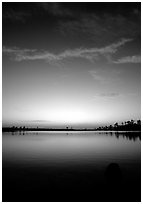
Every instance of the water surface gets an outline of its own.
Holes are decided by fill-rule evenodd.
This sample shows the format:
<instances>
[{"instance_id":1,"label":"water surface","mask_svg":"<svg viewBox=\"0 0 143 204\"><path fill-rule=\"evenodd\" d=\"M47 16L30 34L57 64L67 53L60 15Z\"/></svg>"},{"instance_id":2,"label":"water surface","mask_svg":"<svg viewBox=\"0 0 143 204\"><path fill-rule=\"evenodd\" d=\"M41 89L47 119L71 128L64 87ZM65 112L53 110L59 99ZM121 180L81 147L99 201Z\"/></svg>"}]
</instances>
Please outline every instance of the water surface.
<instances>
[{"instance_id":1,"label":"water surface","mask_svg":"<svg viewBox=\"0 0 143 204\"><path fill-rule=\"evenodd\" d=\"M27 132L3 133L3 201L111 201L140 201L140 176L141 150L140 133L128 133L122 132L118 133L114 132L53 132ZM111 174L115 177L116 182L112 183L112 178L107 179L106 173L109 165L114 163L120 169L120 175L115 175L116 168ZM121 183L118 178L121 174ZM120 193L118 192L120 188Z\"/></svg>"}]
</instances>

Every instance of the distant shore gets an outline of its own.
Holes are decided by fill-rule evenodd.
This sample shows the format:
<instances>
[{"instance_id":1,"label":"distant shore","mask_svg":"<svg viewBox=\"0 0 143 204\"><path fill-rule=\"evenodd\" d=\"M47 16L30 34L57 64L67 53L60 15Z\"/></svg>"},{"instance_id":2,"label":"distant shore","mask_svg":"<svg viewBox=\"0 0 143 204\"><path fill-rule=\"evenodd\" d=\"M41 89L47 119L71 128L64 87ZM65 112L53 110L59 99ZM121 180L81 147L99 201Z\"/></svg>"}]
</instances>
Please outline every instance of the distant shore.
<instances>
[{"instance_id":1,"label":"distant shore","mask_svg":"<svg viewBox=\"0 0 143 204\"><path fill-rule=\"evenodd\" d=\"M113 132L111 131L120 132L141 132L141 130L105 130L99 129L101 130L97 129L86 129L88 128L84 129L63 129L59 128L61 129L57 128L59 129L49 128L28 128L22 129L16 128L18 129L8 128L2 128L2 132L19 132L34 131L46 131L44 132L49 131L71 131L69 132L74 131L102 131L100 132L104 131L108 132L106 131Z\"/></svg>"},{"instance_id":2,"label":"distant shore","mask_svg":"<svg viewBox=\"0 0 143 204\"><path fill-rule=\"evenodd\" d=\"M102 126L95 128L75 128L67 126L64 128L43 128L36 126L38 127L27 127L23 126L17 127L18 126L6 127L2 127L2 132L14 132L19 131L17 132L32 131L137 131L141 132L141 120L137 120L135 123L135 120L129 120L131 121L126 121L119 124L117 122L112 125L106 126Z\"/></svg>"}]
</instances>

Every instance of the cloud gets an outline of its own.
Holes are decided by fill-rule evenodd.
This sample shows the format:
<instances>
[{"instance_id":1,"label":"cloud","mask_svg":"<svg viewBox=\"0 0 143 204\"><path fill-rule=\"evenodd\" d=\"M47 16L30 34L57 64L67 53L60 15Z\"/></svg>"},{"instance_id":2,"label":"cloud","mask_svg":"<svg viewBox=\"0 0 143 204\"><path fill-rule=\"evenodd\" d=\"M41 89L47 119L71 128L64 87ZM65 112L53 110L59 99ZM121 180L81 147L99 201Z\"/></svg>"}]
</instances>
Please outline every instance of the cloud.
<instances>
[{"instance_id":1,"label":"cloud","mask_svg":"<svg viewBox=\"0 0 143 204\"><path fill-rule=\"evenodd\" d=\"M57 62L71 58L81 58L92 61L92 62L97 60L101 57L99 56L104 56L108 61L110 57L110 56L116 52L117 52L118 49L126 43L132 41L132 39L124 39L124 38L116 42L104 47L98 48L79 48L68 50L66 50L58 54L50 53L50 52L45 50L39 51L35 49L21 49L16 47L10 48L4 46L3 49L3 53L8 55L13 59L16 61L31 60L45 60L50 63L55 62Z\"/></svg>"},{"instance_id":2,"label":"cloud","mask_svg":"<svg viewBox=\"0 0 143 204\"><path fill-rule=\"evenodd\" d=\"M88 72L89 74L95 82L101 83L100 84L105 86L111 84L109 85L114 84L116 83L117 84L123 83L121 81L120 73L121 75L122 71L118 69L119 70L115 69L114 69L110 72L109 73L107 69L95 69L97 70L93 69L95 70L89 70Z\"/></svg>"},{"instance_id":3,"label":"cloud","mask_svg":"<svg viewBox=\"0 0 143 204\"><path fill-rule=\"evenodd\" d=\"M128 56L121 58L116 61L112 62L117 64L130 63L141 63L141 57L139 56Z\"/></svg>"},{"instance_id":4,"label":"cloud","mask_svg":"<svg viewBox=\"0 0 143 204\"><path fill-rule=\"evenodd\" d=\"M11 5L7 3L3 3L3 11L2 16L4 21L9 21L14 23L17 22L25 23L29 17L33 17L31 19L35 21L35 18L39 18L44 17L46 20L46 18L49 20L49 16L54 17L54 20L62 19L66 17L70 17L70 19L73 15L73 13L66 5L66 7L62 4L64 3L54 2L35 2L33 3L28 3L30 4L24 3L19 3L21 4L14 3ZM52 19L50 19L51 23L52 21Z\"/></svg>"},{"instance_id":5,"label":"cloud","mask_svg":"<svg viewBox=\"0 0 143 204\"><path fill-rule=\"evenodd\" d=\"M109 101L117 98L118 97L122 96L123 95L116 92L108 92L110 93L106 92L108 93L98 93L93 96L92 101L97 101L99 99L101 102L102 100L106 102L109 100Z\"/></svg>"},{"instance_id":6,"label":"cloud","mask_svg":"<svg viewBox=\"0 0 143 204\"><path fill-rule=\"evenodd\" d=\"M15 47L10 48L8 47L3 46L3 53L9 55L11 58L12 59L16 61L21 61L26 59L34 54L38 53L37 52L37 50L35 49L22 49Z\"/></svg>"},{"instance_id":7,"label":"cloud","mask_svg":"<svg viewBox=\"0 0 143 204\"><path fill-rule=\"evenodd\" d=\"M120 95L119 93L99 93L101 94L97 94L96 96L101 97L116 97Z\"/></svg>"},{"instance_id":8,"label":"cloud","mask_svg":"<svg viewBox=\"0 0 143 204\"><path fill-rule=\"evenodd\" d=\"M64 35L72 36L79 39L79 41L81 37L84 40L92 42L101 42L101 43L106 41L111 42L112 40L116 40L123 37L128 38L133 38L137 37L141 35L141 20L135 14L135 17L133 18L126 15L118 14L104 13L101 15L93 13L89 14L88 12L88 14L84 14L76 17L76 18L71 20L69 19L59 19L58 30Z\"/></svg>"},{"instance_id":9,"label":"cloud","mask_svg":"<svg viewBox=\"0 0 143 204\"><path fill-rule=\"evenodd\" d=\"M117 97L121 96L121 94L114 92L110 92L112 93L99 93L94 96L93 101L98 100L96 99L101 99L102 98L104 100L113 99Z\"/></svg>"},{"instance_id":10,"label":"cloud","mask_svg":"<svg viewBox=\"0 0 143 204\"><path fill-rule=\"evenodd\" d=\"M104 76L98 73L96 72L98 71L93 70L89 70L89 73L94 79L95 80L102 83L104 82L104 84L107 80Z\"/></svg>"},{"instance_id":11,"label":"cloud","mask_svg":"<svg viewBox=\"0 0 143 204\"><path fill-rule=\"evenodd\" d=\"M27 12L20 11L16 11L12 9L5 11L2 16L4 20L8 20L13 22L18 21L24 23L25 23L26 19L30 16L31 16L31 14Z\"/></svg>"},{"instance_id":12,"label":"cloud","mask_svg":"<svg viewBox=\"0 0 143 204\"><path fill-rule=\"evenodd\" d=\"M48 2L40 2L42 3L38 3L38 6L44 10L45 11L54 16L64 17L67 16L71 16L74 14L67 8L64 7L64 5L63 7L61 3L55 2L54 3L52 2L48 3L50 2L46 3Z\"/></svg>"},{"instance_id":13,"label":"cloud","mask_svg":"<svg viewBox=\"0 0 143 204\"><path fill-rule=\"evenodd\" d=\"M23 122L26 122L39 123L47 123L52 121L49 120L33 120L27 121L27 120Z\"/></svg>"}]
</instances>

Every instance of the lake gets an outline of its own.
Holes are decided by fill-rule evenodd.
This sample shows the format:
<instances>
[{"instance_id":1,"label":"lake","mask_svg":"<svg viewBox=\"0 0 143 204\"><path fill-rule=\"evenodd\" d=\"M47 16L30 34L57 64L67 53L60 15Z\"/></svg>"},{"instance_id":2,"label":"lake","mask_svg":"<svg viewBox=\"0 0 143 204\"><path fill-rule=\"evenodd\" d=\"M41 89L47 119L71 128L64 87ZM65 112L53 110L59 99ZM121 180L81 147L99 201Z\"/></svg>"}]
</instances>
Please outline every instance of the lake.
<instances>
[{"instance_id":1,"label":"lake","mask_svg":"<svg viewBox=\"0 0 143 204\"><path fill-rule=\"evenodd\" d=\"M110 201L120 201L137 202L141 201L141 132L93 132L76 131L70 132L66 131L60 132L55 131L47 132L42 132L23 132L3 133L2 146L2 165L3 169L2 174L2 198L3 202L29 202L43 201L48 202L53 201L57 202L64 201L70 202L79 201L83 202Z\"/></svg>"}]
</instances>

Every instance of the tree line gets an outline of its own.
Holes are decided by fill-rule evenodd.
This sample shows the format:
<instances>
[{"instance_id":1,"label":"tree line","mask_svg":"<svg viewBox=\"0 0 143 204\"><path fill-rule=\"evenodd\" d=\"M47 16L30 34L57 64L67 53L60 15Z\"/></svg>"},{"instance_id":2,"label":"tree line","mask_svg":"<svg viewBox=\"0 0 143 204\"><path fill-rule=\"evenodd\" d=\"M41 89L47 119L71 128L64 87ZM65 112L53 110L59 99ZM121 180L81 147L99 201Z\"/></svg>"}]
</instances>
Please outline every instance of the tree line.
<instances>
[{"instance_id":1,"label":"tree line","mask_svg":"<svg viewBox=\"0 0 143 204\"><path fill-rule=\"evenodd\" d=\"M141 131L141 120L136 120L138 121L132 120L123 122L120 125L118 122L114 123L114 125L105 126L101 126L96 128L76 128L68 127L68 126L64 128L37 128L39 127L34 128L22 126L18 127L17 126L7 127L3 127L2 130L3 132L7 132L22 131L51 131L53 130L62 131L66 130L71 131L89 131Z\"/></svg>"},{"instance_id":2,"label":"tree line","mask_svg":"<svg viewBox=\"0 0 143 204\"><path fill-rule=\"evenodd\" d=\"M112 131L141 131L141 120L136 120L138 121L132 120L123 122L120 124L117 122L113 124L115 125L103 126L96 128L96 130Z\"/></svg>"}]
</instances>

